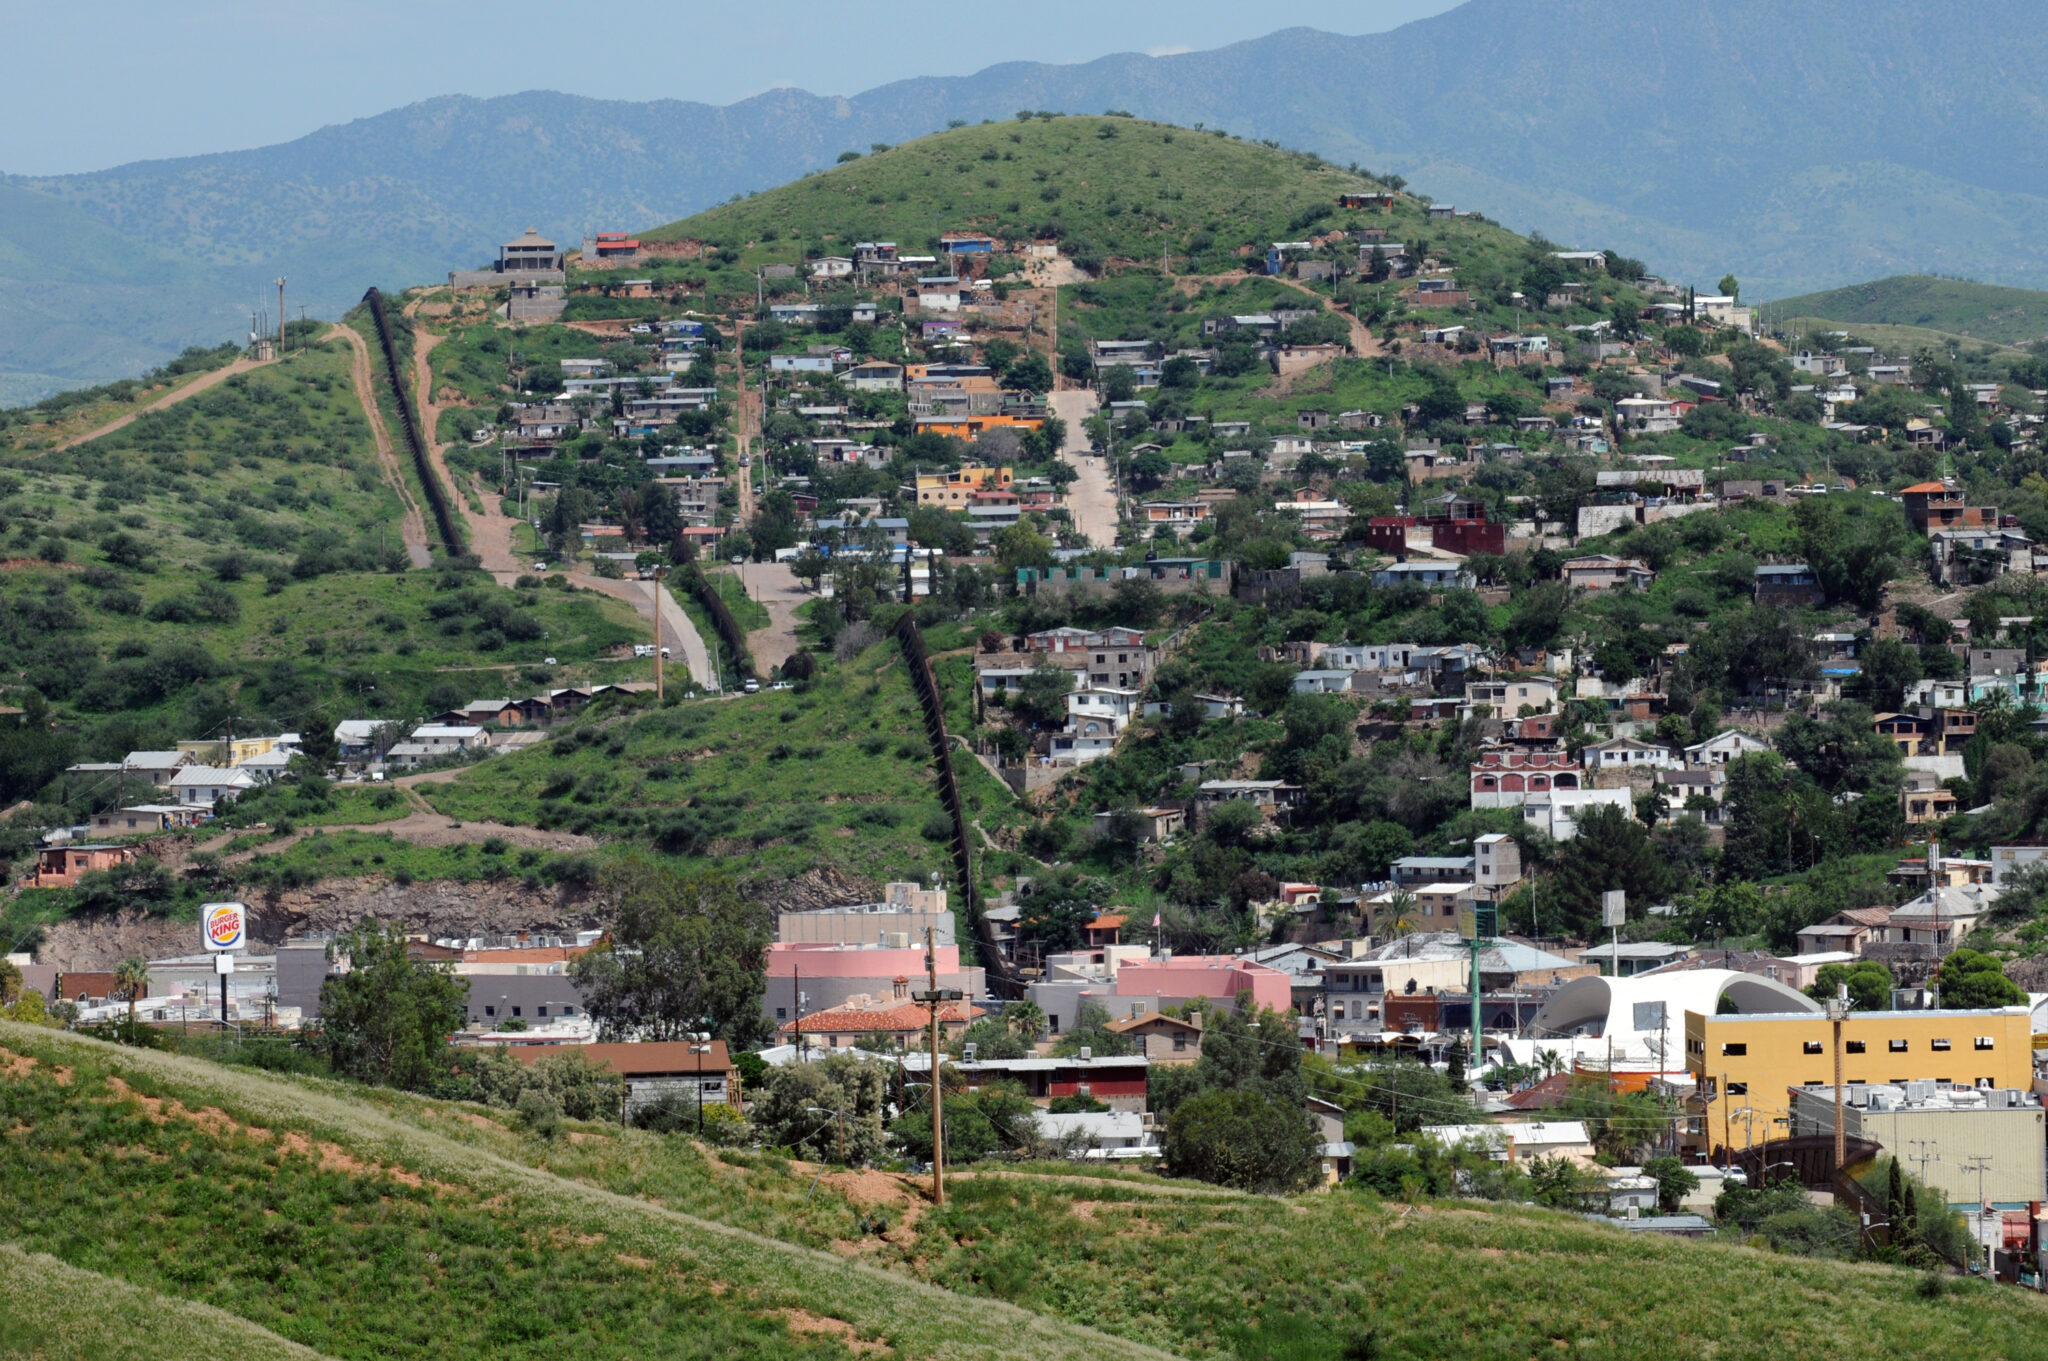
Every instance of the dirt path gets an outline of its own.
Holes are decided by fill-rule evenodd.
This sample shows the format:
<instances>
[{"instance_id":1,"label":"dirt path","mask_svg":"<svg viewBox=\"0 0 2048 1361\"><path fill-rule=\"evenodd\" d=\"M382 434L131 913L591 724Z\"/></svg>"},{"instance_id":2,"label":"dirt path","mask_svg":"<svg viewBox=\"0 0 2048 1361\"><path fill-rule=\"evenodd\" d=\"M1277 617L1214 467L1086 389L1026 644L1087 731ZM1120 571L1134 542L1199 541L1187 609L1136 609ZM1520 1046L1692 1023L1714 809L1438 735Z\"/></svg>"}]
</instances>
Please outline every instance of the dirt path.
<instances>
[{"instance_id":1,"label":"dirt path","mask_svg":"<svg viewBox=\"0 0 2048 1361\"><path fill-rule=\"evenodd\" d=\"M1066 438L1060 457L1077 471L1077 479L1067 488L1067 505L1074 524L1081 535L1097 547L1112 548L1116 545L1119 519L1116 490L1105 458L1088 456L1090 444L1084 425L1097 409L1098 399L1094 392L1083 388L1053 392L1049 398L1053 411L1066 425Z\"/></svg>"},{"instance_id":2,"label":"dirt path","mask_svg":"<svg viewBox=\"0 0 2048 1361\"><path fill-rule=\"evenodd\" d=\"M371 834L389 833L396 839L423 846L474 844L495 837L517 847L562 851L588 850L597 844L592 838L571 833L484 822L462 822L433 811L419 796L408 791L409 801L416 803L416 810L402 818L367 824L335 825L303 829L222 858L222 865L240 865L258 856L282 853L317 830L325 833L356 832ZM197 848L204 850L226 844L229 836Z\"/></svg>"},{"instance_id":3,"label":"dirt path","mask_svg":"<svg viewBox=\"0 0 2048 1361\"><path fill-rule=\"evenodd\" d=\"M413 497L383 419L375 393L367 341L351 327L336 324L323 336L323 340L341 338L351 346L351 380L371 431L385 479L397 495L403 508L401 537L413 566L422 569L432 565L424 517Z\"/></svg>"},{"instance_id":4,"label":"dirt path","mask_svg":"<svg viewBox=\"0 0 2048 1361\"><path fill-rule=\"evenodd\" d=\"M274 360L260 361L239 357L223 368L212 371L185 385L165 394L149 404L102 426L67 440L56 447L58 451L66 450L120 430L146 414L167 408L218 385L234 375L272 364Z\"/></svg>"},{"instance_id":5,"label":"dirt path","mask_svg":"<svg viewBox=\"0 0 2048 1361\"><path fill-rule=\"evenodd\" d=\"M749 632L748 644L758 670L764 673L788 660L799 649L797 609L817 596L803 586L786 563L750 563L739 568L740 579L749 596L764 606L771 617L768 627Z\"/></svg>"}]
</instances>

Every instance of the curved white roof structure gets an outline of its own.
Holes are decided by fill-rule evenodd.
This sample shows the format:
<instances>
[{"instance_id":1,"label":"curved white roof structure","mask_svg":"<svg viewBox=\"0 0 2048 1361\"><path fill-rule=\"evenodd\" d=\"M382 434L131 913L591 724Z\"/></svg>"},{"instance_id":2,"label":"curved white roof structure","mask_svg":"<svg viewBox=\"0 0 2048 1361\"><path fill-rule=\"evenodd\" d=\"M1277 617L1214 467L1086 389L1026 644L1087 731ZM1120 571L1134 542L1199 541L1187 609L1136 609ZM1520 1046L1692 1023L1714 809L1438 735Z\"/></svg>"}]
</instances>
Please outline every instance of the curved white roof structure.
<instances>
[{"instance_id":1,"label":"curved white roof structure","mask_svg":"<svg viewBox=\"0 0 2048 1361\"><path fill-rule=\"evenodd\" d=\"M1558 988L1529 1021L1524 1035L1538 1040L1577 1037L1611 1040L1615 1058L1658 1060L1665 1045L1674 1055L1682 1050L1685 1012L1692 1011L1713 1016L1726 1008L1738 1014L1811 1013L1823 1011L1822 1005L1780 981L1739 971L1701 969L1618 978L1603 976L1576 979Z\"/></svg>"}]
</instances>

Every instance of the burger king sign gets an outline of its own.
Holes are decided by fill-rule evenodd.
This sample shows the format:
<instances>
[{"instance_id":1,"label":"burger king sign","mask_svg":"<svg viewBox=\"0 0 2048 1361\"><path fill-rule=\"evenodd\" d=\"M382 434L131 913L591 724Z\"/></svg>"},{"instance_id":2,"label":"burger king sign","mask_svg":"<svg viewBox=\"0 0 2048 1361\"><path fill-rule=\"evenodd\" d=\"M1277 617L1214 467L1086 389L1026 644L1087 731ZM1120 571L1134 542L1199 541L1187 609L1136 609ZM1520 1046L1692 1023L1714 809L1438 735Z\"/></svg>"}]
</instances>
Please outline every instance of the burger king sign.
<instances>
[{"instance_id":1,"label":"burger king sign","mask_svg":"<svg viewBox=\"0 0 2048 1361\"><path fill-rule=\"evenodd\" d=\"M201 918L203 945L208 951L234 951L246 948L246 906L239 902L204 903L201 908Z\"/></svg>"}]
</instances>

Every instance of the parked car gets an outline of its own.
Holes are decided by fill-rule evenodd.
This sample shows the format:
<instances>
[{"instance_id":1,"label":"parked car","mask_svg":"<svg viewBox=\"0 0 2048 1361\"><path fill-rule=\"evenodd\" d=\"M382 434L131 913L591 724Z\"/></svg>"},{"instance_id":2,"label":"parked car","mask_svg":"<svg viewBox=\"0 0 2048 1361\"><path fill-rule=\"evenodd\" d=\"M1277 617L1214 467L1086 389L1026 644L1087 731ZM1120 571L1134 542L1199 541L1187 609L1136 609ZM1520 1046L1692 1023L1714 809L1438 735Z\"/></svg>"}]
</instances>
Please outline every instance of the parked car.
<instances>
[{"instance_id":1,"label":"parked car","mask_svg":"<svg viewBox=\"0 0 2048 1361\"><path fill-rule=\"evenodd\" d=\"M749 678L744 682L743 691L748 694L755 694L759 692L761 687L759 681L753 678Z\"/></svg>"}]
</instances>

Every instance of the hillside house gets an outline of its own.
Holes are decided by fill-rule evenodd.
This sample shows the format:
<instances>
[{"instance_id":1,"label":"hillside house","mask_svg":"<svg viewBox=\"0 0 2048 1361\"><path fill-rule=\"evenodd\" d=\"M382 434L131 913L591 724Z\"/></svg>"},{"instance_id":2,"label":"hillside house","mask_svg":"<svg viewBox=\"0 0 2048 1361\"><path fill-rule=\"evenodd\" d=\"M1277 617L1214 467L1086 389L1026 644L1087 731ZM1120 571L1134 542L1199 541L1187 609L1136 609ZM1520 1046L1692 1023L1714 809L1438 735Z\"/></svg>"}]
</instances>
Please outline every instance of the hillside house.
<instances>
[{"instance_id":1,"label":"hillside house","mask_svg":"<svg viewBox=\"0 0 2048 1361\"><path fill-rule=\"evenodd\" d=\"M177 802L184 806L210 810L221 800L256 786L258 779L251 772L238 768L222 768L195 765L181 768L174 777L170 787Z\"/></svg>"},{"instance_id":2,"label":"hillside house","mask_svg":"<svg viewBox=\"0 0 2048 1361\"><path fill-rule=\"evenodd\" d=\"M111 870L134 861L138 852L136 846L101 843L73 844L41 847L38 851L36 869L24 880L24 886L31 888L74 888L82 875L93 872Z\"/></svg>"},{"instance_id":3,"label":"hillside house","mask_svg":"<svg viewBox=\"0 0 2048 1361\"><path fill-rule=\"evenodd\" d=\"M1655 581L1655 575L1642 561L1603 554L1568 560L1561 565L1562 578L1568 586L1584 590L1646 589Z\"/></svg>"},{"instance_id":4,"label":"hillside house","mask_svg":"<svg viewBox=\"0 0 2048 1361\"><path fill-rule=\"evenodd\" d=\"M496 267L497 272L507 274L558 273L564 269L564 253L554 242L540 236L536 228L528 227L520 237L501 245Z\"/></svg>"},{"instance_id":5,"label":"hillside house","mask_svg":"<svg viewBox=\"0 0 2048 1361\"><path fill-rule=\"evenodd\" d=\"M1754 571L1754 599L1760 605L1775 608L1817 607L1826 604L1826 595L1814 569L1805 563L1759 565Z\"/></svg>"},{"instance_id":6,"label":"hillside house","mask_svg":"<svg viewBox=\"0 0 2048 1361\"><path fill-rule=\"evenodd\" d=\"M1588 745L1582 749L1581 756L1589 770L1674 769L1680 766L1679 760L1669 747L1630 738L1618 738Z\"/></svg>"}]
</instances>

